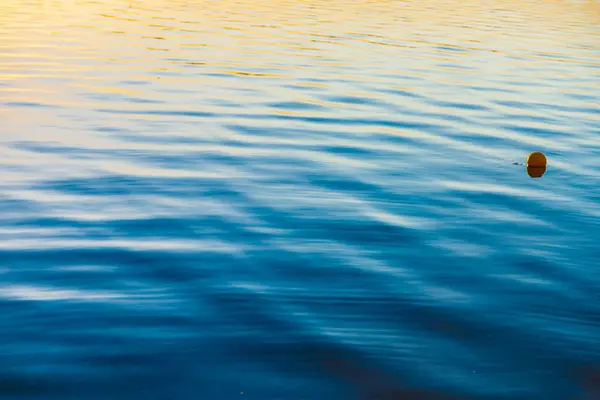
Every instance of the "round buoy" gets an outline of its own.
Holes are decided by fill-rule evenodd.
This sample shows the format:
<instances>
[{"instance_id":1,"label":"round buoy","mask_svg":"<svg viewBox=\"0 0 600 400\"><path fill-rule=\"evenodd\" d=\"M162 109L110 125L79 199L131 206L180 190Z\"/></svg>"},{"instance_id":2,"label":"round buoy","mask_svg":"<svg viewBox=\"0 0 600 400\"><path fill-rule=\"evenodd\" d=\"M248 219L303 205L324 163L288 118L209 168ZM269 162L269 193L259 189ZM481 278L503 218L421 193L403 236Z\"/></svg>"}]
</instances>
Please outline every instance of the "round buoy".
<instances>
[{"instance_id":1,"label":"round buoy","mask_svg":"<svg viewBox=\"0 0 600 400\"><path fill-rule=\"evenodd\" d=\"M547 160L544 154L540 152L534 152L528 155L526 162L527 166L527 167L538 168L546 167L547 161Z\"/></svg>"}]
</instances>

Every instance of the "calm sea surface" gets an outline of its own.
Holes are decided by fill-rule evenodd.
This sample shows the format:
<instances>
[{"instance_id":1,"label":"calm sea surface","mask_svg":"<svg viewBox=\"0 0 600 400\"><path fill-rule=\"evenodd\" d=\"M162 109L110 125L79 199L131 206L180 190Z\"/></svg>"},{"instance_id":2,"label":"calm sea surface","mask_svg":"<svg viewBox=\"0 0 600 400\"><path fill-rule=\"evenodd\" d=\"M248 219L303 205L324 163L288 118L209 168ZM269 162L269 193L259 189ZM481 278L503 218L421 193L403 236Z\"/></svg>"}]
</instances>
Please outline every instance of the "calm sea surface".
<instances>
[{"instance_id":1,"label":"calm sea surface","mask_svg":"<svg viewBox=\"0 0 600 400\"><path fill-rule=\"evenodd\" d=\"M146 0L1 0L0 13L0 399L130 400L251 399L263 400L492 399L600 400L600 2L593 0L396 1L324 0ZM523 164L528 153L538 150L548 155L548 169L541 179L532 179Z\"/></svg>"}]
</instances>

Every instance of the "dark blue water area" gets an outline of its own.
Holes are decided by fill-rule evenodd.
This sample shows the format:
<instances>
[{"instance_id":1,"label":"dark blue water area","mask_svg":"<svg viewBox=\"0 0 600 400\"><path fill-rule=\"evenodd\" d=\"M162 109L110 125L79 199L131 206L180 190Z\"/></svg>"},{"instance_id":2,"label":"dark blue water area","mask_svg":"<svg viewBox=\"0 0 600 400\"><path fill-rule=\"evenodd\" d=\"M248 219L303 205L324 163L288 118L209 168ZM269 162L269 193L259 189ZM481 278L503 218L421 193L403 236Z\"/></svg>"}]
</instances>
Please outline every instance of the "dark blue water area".
<instances>
[{"instance_id":1,"label":"dark blue water area","mask_svg":"<svg viewBox=\"0 0 600 400\"><path fill-rule=\"evenodd\" d=\"M194 3L187 0L64 2L6 0L0 10L0 145L0 399L117 400L257 399L358 400L600 400L600 99L597 71L600 61L597 2L535 1L470 2L230 1ZM524 163L531 151L543 151L549 160L545 172L527 170Z\"/></svg>"},{"instance_id":2,"label":"dark blue water area","mask_svg":"<svg viewBox=\"0 0 600 400\"><path fill-rule=\"evenodd\" d=\"M3 270L2 332L3 378L0 387L5 398L238 398L366 398L371 399L530 398L543 392L545 398L587 398L597 378L599 308L595 219L504 193L450 190L445 194L425 197L409 190L397 191L334 176L320 176L306 171L284 180L278 177L259 184L222 182L216 179L133 178L125 176L50 180L30 190L104 199L103 203L139 201L147 195L181 200L201 198L238 207L239 215L198 210L198 215L92 221L40 216L43 208L34 203L3 199L0 206L10 219L5 225L20 230L50 230L36 247L1 250ZM327 202L331 209L318 211L320 197L312 207L288 199L305 185L335 193L346 193L395 210L435 221L440 227L428 231L355 213L337 214L335 199ZM484 208L500 205L511 213L491 218ZM163 166L176 166L180 160L162 158ZM528 216L532 221L521 225L514 215ZM576 250L563 245L576 236ZM228 158L211 160L228 165Z\"/></svg>"}]
</instances>

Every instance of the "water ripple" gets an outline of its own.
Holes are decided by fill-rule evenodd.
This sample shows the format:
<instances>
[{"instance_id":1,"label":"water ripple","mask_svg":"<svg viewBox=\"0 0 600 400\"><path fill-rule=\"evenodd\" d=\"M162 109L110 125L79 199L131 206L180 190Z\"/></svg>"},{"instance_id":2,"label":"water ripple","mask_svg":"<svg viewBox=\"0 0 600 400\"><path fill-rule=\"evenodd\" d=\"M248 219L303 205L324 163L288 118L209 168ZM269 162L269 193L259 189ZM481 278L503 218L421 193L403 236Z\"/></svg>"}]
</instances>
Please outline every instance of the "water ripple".
<instances>
[{"instance_id":1,"label":"water ripple","mask_svg":"<svg viewBox=\"0 0 600 400\"><path fill-rule=\"evenodd\" d=\"M600 278L597 239L600 228L600 97L598 89L600 10L598 1L502 1L488 2L355 0L250 2L246 0L84 1L57 2L5 0L0 8L0 328L0 398L71 399L235 399L600 399ZM550 162L542 179L530 179L522 163L533 150L544 151Z\"/></svg>"}]
</instances>

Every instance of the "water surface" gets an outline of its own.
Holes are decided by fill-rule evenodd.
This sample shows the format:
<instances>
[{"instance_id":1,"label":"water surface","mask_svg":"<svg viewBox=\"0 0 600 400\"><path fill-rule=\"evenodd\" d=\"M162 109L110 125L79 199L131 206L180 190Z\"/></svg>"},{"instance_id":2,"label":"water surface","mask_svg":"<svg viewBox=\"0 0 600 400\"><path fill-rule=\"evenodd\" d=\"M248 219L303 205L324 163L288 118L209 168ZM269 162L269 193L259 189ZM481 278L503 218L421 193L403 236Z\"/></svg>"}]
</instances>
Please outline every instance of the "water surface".
<instances>
[{"instance_id":1,"label":"water surface","mask_svg":"<svg viewBox=\"0 0 600 400\"><path fill-rule=\"evenodd\" d=\"M350 1L41 0L4 0L0 6L0 395L4 399L548 399L600 399L600 93L600 4L596 1ZM533 150L546 152L550 163L542 179L531 179L521 162Z\"/></svg>"}]
</instances>

